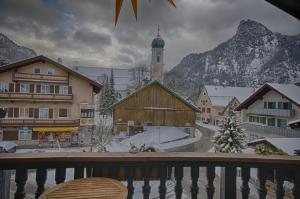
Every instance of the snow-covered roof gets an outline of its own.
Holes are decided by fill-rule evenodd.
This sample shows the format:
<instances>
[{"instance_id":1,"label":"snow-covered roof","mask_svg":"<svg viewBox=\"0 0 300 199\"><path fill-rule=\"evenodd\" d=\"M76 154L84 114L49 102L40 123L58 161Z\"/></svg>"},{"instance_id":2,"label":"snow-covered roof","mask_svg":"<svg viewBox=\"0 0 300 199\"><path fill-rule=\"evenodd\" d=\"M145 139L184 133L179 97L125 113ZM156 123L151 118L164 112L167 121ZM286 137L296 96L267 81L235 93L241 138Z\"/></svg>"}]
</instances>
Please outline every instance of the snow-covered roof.
<instances>
[{"instance_id":1,"label":"snow-covered roof","mask_svg":"<svg viewBox=\"0 0 300 199\"><path fill-rule=\"evenodd\" d=\"M78 72L86 76L95 81L102 83L105 81L105 76L110 77L111 73L111 68L99 67L76 66L75 66L74 65L73 69ZM127 69L113 68L115 85L115 90L120 91L126 90L128 86L132 86L133 84L133 75L130 70L131 69Z\"/></svg>"},{"instance_id":2,"label":"snow-covered roof","mask_svg":"<svg viewBox=\"0 0 300 199\"><path fill-rule=\"evenodd\" d=\"M295 155L295 150L299 150L300 148L300 138L262 138L264 139L259 139L249 142L248 145L257 144L255 143L267 142L277 148L282 150L289 155Z\"/></svg>"},{"instance_id":3,"label":"snow-covered roof","mask_svg":"<svg viewBox=\"0 0 300 199\"><path fill-rule=\"evenodd\" d=\"M300 119L296 119L296 120L291 121L287 124L289 125L296 124L296 123L300 123Z\"/></svg>"},{"instance_id":4,"label":"snow-covered roof","mask_svg":"<svg viewBox=\"0 0 300 199\"><path fill-rule=\"evenodd\" d=\"M226 106L233 98L234 97L240 102L242 102L243 101L253 93L254 93L255 89L256 88L246 87L237 87L219 86L205 85L205 88L207 92L207 94L210 98L213 105L218 106Z\"/></svg>"},{"instance_id":5,"label":"snow-covered roof","mask_svg":"<svg viewBox=\"0 0 300 199\"><path fill-rule=\"evenodd\" d=\"M300 104L300 86L299 86L292 84L282 84L272 83L268 83L268 85L269 85L276 90L290 99L298 104Z\"/></svg>"},{"instance_id":6,"label":"snow-covered roof","mask_svg":"<svg viewBox=\"0 0 300 199\"><path fill-rule=\"evenodd\" d=\"M267 83L258 89L251 95L240 104L235 110L239 111L242 109L247 108L258 99L259 96L263 96L268 92L271 90L273 90L278 93L284 97L288 99L299 106L300 106L300 86L299 86L292 84L285 84L271 83Z\"/></svg>"},{"instance_id":7,"label":"snow-covered roof","mask_svg":"<svg viewBox=\"0 0 300 199\"><path fill-rule=\"evenodd\" d=\"M213 106L227 106L229 103L234 97L230 96L210 96L210 99Z\"/></svg>"}]
</instances>

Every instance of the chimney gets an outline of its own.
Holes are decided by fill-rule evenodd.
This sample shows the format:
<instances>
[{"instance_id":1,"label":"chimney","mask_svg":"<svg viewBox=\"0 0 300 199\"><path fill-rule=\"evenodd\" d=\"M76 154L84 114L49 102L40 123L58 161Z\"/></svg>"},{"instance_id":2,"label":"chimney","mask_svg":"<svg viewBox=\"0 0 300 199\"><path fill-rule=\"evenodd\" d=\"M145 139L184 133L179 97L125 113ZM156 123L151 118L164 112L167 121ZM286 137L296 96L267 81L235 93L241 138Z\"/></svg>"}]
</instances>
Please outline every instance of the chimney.
<instances>
[{"instance_id":1,"label":"chimney","mask_svg":"<svg viewBox=\"0 0 300 199\"><path fill-rule=\"evenodd\" d=\"M62 62L62 58L58 58L57 61L60 65L61 64L64 62Z\"/></svg>"}]
</instances>

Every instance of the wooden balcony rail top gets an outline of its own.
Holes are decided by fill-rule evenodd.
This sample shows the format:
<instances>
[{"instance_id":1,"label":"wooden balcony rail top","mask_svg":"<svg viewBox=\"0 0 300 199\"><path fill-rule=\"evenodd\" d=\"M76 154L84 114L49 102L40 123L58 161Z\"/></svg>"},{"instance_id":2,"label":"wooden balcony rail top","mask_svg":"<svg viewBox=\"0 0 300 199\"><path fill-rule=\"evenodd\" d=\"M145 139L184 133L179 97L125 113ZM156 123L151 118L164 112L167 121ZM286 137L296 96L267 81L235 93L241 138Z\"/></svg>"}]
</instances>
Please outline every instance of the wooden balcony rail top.
<instances>
[{"instance_id":1,"label":"wooden balcony rail top","mask_svg":"<svg viewBox=\"0 0 300 199\"><path fill-rule=\"evenodd\" d=\"M29 93L11 92L2 92L4 93L0 93L0 100L71 100L73 99L73 95L72 94L64 95L52 93Z\"/></svg>"},{"instance_id":2,"label":"wooden balcony rail top","mask_svg":"<svg viewBox=\"0 0 300 199\"><path fill-rule=\"evenodd\" d=\"M133 163L160 163L179 164L183 166L191 166L191 163L197 163L205 165L223 166L232 164L234 166L248 165L255 168L260 165L300 166L300 156L289 156L267 155L245 154L236 154L214 153L183 152L170 152L142 153L133 154L129 153L94 153L65 152L61 153L22 153L8 154L0 153L0 169L17 169L20 165L23 167L35 167L37 163L47 166L47 168L51 168L50 164L56 167L58 163L64 166L69 166L73 167L75 163L86 165L94 163L107 163L111 164L116 163L128 164L129 165Z\"/></svg>"},{"instance_id":3,"label":"wooden balcony rail top","mask_svg":"<svg viewBox=\"0 0 300 199\"><path fill-rule=\"evenodd\" d=\"M41 74L37 74L21 73L14 73L13 79L14 78L16 80L21 79L25 79L42 80L59 81L68 81L68 77L66 76L51 75Z\"/></svg>"}]
</instances>

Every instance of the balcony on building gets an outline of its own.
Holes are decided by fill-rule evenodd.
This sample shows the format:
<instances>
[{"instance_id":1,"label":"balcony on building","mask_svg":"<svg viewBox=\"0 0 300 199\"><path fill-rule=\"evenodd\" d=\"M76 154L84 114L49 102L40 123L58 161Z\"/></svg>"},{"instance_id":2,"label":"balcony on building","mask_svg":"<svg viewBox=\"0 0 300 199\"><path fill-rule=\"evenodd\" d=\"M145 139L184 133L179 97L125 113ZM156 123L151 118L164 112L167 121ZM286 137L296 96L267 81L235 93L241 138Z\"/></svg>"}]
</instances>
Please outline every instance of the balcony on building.
<instances>
[{"instance_id":1,"label":"balcony on building","mask_svg":"<svg viewBox=\"0 0 300 199\"><path fill-rule=\"evenodd\" d=\"M69 80L68 81L68 76L49 75L43 74L36 74L24 73L14 72L13 75L13 81L18 82L41 82L54 83L58 83L67 84Z\"/></svg>"},{"instance_id":2,"label":"balcony on building","mask_svg":"<svg viewBox=\"0 0 300 199\"><path fill-rule=\"evenodd\" d=\"M72 87L67 85L42 84L24 83L10 83L8 84L7 85L8 89L2 90L0 92L0 101L19 101L40 102L67 102L72 103L73 99Z\"/></svg>"},{"instance_id":3,"label":"balcony on building","mask_svg":"<svg viewBox=\"0 0 300 199\"><path fill-rule=\"evenodd\" d=\"M30 118L26 119L20 118L5 118L0 120L0 127L4 127L21 126L29 126L33 127L36 126L41 127L39 126L46 127L56 127L63 126L61 127L70 126L78 127L80 122L79 119L66 118L62 119L55 119L51 118L47 119L42 119Z\"/></svg>"},{"instance_id":4,"label":"balcony on building","mask_svg":"<svg viewBox=\"0 0 300 199\"><path fill-rule=\"evenodd\" d=\"M253 114L264 115L270 116L287 117L294 117L295 115L295 110L293 109L270 109L263 108L259 109L256 109L252 111Z\"/></svg>"}]
</instances>

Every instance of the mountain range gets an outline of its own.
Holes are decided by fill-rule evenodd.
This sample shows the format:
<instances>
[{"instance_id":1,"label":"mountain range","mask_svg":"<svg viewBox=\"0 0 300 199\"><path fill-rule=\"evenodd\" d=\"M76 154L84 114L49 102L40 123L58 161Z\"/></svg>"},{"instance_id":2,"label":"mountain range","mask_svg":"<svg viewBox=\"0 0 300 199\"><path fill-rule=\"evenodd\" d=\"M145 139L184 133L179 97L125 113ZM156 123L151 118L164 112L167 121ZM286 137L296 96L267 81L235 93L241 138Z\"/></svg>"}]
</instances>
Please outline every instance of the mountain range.
<instances>
[{"instance_id":1,"label":"mountain range","mask_svg":"<svg viewBox=\"0 0 300 199\"><path fill-rule=\"evenodd\" d=\"M26 47L20 46L11 40L5 35L1 33L0 34L0 66L6 64L11 63L16 61L25 59L36 56L36 52L35 51L31 49Z\"/></svg>"},{"instance_id":2,"label":"mountain range","mask_svg":"<svg viewBox=\"0 0 300 199\"><path fill-rule=\"evenodd\" d=\"M294 83L300 76L300 34L291 36L275 33L270 30L261 23L251 20L242 20L239 25L235 35L227 41L222 43L210 51L196 54L190 54L183 58L179 64L175 66L172 70L165 74L165 83L180 93L193 99L197 96L199 89L202 85L244 86L253 87L264 84L266 82L289 83Z\"/></svg>"}]
</instances>

